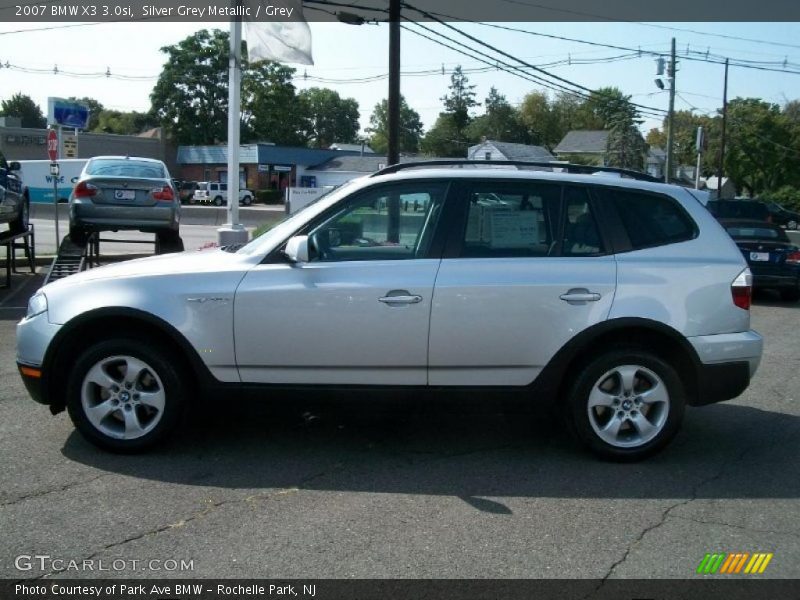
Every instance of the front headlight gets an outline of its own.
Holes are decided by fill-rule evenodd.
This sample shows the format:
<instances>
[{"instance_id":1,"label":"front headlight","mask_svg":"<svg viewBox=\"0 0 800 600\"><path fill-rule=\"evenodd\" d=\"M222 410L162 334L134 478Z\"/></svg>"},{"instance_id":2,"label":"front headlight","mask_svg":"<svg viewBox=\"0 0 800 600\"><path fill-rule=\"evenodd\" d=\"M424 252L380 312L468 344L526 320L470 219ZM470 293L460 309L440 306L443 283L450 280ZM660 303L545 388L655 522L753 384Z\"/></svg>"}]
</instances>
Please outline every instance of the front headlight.
<instances>
[{"instance_id":1,"label":"front headlight","mask_svg":"<svg viewBox=\"0 0 800 600\"><path fill-rule=\"evenodd\" d=\"M42 292L38 292L30 298L28 305L26 317L28 319L43 313L47 311L48 308L46 296Z\"/></svg>"}]
</instances>

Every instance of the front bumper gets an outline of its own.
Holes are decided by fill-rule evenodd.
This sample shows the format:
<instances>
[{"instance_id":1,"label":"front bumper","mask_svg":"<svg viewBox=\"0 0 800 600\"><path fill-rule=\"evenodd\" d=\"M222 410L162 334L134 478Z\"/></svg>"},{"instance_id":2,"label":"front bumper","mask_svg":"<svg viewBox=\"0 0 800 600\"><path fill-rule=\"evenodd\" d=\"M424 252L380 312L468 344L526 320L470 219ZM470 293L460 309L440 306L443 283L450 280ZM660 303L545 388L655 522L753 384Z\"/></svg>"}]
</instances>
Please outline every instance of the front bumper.
<instances>
[{"instance_id":1,"label":"front bumper","mask_svg":"<svg viewBox=\"0 0 800 600\"><path fill-rule=\"evenodd\" d=\"M45 392L44 375L41 370L46 352L52 340L60 329L62 325L50 323L48 319L48 311L32 317L22 319L17 325L17 353L16 360L20 374L27 389L35 401L45 404L51 404L52 400L48 398Z\"/></svg>"},{"instance_id":2,"label":"front bumper","mask_svg":"<svg viewBox=\"0 0 800 600\"><path fill-rule=\"evenodd\" d=\"M42 381L42 375L41 368L17 362L18 369L22 378L24 384L28 392L35 401L41 404L49 404L44 397Z\"/></svg>"},{"instance_id":3,"label":"front bumper","mask_svg":"<svg viewBox=\"0 0 800 600\"><path fill-rule=\"evenodd\" d=\"M693 337L687 338L695 349L701 362L698 368L698 395L690 404L697 406L705 405L731 399L740 395L749 385L750 380L757 371L763 351L763 338L753 330L745 332Z\"/></svg>"}]
</instances>

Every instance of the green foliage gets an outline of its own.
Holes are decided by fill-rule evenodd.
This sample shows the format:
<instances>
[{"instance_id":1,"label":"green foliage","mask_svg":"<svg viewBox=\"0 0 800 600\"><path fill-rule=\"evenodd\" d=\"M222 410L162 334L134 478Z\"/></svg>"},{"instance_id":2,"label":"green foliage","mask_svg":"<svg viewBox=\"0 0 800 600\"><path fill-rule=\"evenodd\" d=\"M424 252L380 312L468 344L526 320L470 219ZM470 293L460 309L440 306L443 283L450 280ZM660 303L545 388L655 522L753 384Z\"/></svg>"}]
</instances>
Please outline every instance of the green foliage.
<instances>
[{"instance_id":1,"label":"green foliage","mask_svg":"<svg viewBox=\"0 0 800 600\"><path fill-rule=\"evenodd\" d=\"M157 120L151 113L143 113L134 111L130 112L124 112L112 110L102 110L97 117L97 125L93 131L98 132L125 135L134 135L142 132L150 128L159 126Z\"/></svg>"},{"instance_id":2,"label":"green foliage","mask_svg":"<svg viewBox=\"0 0 800 600\"><path fill-rule=\"evenodd\" d=\"M335 91L324 88L311 88L300 92L298 99L303 118L302 126L304 136L310 147L325 148L336 142L347 143L356 143L359 130L359 107L357 101L352 98L343 98Z\"/></svg>"},{"instance_id":3,"label":"green foliage","mask_svg":"<svg viewBox=\"0 0 800 600\"><path fill-rule=\"evenodd\" d=\"M27 95L19 92L11 96L8 100L3 100L0 104L0 116L16 117L21 119L23 128L45 128L47 125L47 121L40 107Z\"/></svg>"},{"instance_id":4,"label":"green foliage","mask_svg":"<svg viewBox=\"0 0 800 600\"><path fill-rule=\"evenodd\" d=\"M295 146L304 145L306 140L299 127L304 116L297 98L292 79L295 69L272 61L260 61L250 64L242 83L242 99L243 123L242 138L243 142L256 141L268 141L277 144Z\"/></svg>"},{"instance_id":5,"label":"green foliage","mask_svg":"<svg viewBox=\"0 0 800 600\"><path fill-rule=\"evenodd\" d=\"M260 203L269 204L281 204L283 201L283 193L278 190L256 190L255 193L255 198L256 202Z\"/></svg>"},{"instance_id":6,"label":"green foliage","mask_svg":"<svg viewBox=\"0 0 800 600\"><path fill-rule=\"evenodd\" d=\"M167 56L167 61L151 94L152 110L167 130L179 144L212 144L224 141L227 137L228 93L228 34L219 30L200 30L176 44L160 48Z\"/></svg>"},{"instance_id":7,"label":"green foliage","mask_svg":"<svg viewBox=\"0 0 800 600\"><path fill-rule=\"evenodd\" d=\"M470 138L467 129L472 120L470 110L480 104L475 101L474 85L469 85L468 77L463 73L461 66L457 66L452 73L449 88L449 93L441 98L444 105L445 111L440 114L436 122L421 143L421 151L428 155L446 157L462 157L466 156L468 145L476 138Z\"/></svg>"},{"instance_id":8,"label":"green foliage","mask_svg":"<svg viewBox=\"0 0 800 600\"><path fill-rule=\"evenodd\" d=\"M420 142L420 149L422 153L428 156L432 156L454 158L464 158L467 154L469 142L463 138L459 139L461 134L459 131L453 115L448 113L441 113L434 125Z\"/></svg>"},{"instance_id":9,"label":"green foliage","mask_svg":"<svg viewBox=\"0 0 800 600\"><path fill-rule=\"evenodd\" d=\"M466 129L466 134L468 139L477 141L484 137L488 139L507 142L526 143L528 139L527 130L521 119L519 111L510 104L504 95L500 94L495 87L491 87L489 94L485 101L486 110L484 114L473 119Z\"/></svg>"},{"instance_id":10,"label":"green foliage","mask_svg":"<svg viewBox=\"0 0 800 600\"><path fill-rule=\"evenodd\" d=\"M400 102L399 153L418 153L423 132L423 125L419 114L407 104L405 98L401 95ZM378 154L382 155L387 153L388 147L388 101L385 99L376 105L370 118L370 125L365 131L371 135L369 142L370 147Z\"/></svg>"},{"instance_id":11,"label":"green foliage","mask_svg":"<svg viewBox=\"0 0 800 600\"><path fill-rule=\"evenodd\" d=\"M441 98L445 109L445 113L452 115L452 121L461 133L469 124L471 120L470 109L481 105L475 101L476 94L474 90L476 86L470 85L468 77L464 74L460 65L456 67L451 75L451 81L448 94Z\"/></svg>"},{"instance_id":12,"label":"green foliage","mask_svg":"<svg viewBox=\"0 0 800 600\"><path fill-rule=\"evenodd\" d=\"M632 124L641 123L641 118L636 108L631 104L630 97L625 95L617 87L605 87L592 92L586 102L585 108L589 110L598 123L602 123L602 129L610 129L621 122Z\"/></svg>"},{"instance_id":13,"label":"green foliage","mask_svg":"<svg viewBox=\"0 0 800 600\"><path fill-rule=\"evenodd\" d=\"M773 191L765 193L759 196L760 199L775 202L790 210L800 211L800 187L796 187L791 185L785 185Z\"/></svg>"},{"instance_id":14,"label":"green foliage","mask_svg":"<svg viewBox=\"0 0 800 600\"><path fill-rule=\"evenodd\" d=\"M606 147L606 162L608 166L644 171L644 166L646 151L646 146L644 140L635 124L624 111L611 118Z\"/></svg>"}]
</instances>

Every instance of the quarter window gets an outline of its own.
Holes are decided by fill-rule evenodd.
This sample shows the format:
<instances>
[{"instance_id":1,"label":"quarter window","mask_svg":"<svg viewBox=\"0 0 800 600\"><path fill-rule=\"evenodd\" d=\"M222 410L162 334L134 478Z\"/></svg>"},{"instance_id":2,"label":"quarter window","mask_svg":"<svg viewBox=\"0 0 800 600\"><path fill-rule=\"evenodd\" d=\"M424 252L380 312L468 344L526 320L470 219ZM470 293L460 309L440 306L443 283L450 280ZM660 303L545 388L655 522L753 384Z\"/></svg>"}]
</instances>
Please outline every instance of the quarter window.
<instances>
[{"instance_id":1,"label":"quarter window","mask_svg":"<svg viewBox=\"0 0 800 600\"><path fill-rule=\"evenodd\" d=\"M615 207L629 238L633 250L694 239L696 230L694 223L677 203L667 196L613 188L598 188L595 192L600 199L609 202Z\"/></svg>"}]
</instances>

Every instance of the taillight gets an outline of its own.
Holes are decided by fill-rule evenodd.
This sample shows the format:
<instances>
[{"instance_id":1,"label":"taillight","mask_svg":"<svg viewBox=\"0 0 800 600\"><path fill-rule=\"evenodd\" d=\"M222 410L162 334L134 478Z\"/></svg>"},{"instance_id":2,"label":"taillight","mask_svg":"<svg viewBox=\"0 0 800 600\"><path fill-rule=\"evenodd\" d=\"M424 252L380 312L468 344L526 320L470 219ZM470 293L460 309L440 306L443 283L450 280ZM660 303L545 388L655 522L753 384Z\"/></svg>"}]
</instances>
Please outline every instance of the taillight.
<instances>
[{"instance_id":1,"label":"taillight","mask_svg":"<svg viewBox=\"0 0 800 600\"><path fill-rule=\"evenodd\" d=\"M740 273L731 285L732 298L735 305L744 310L749 310L751 305L752 293L752 274L748 267Z\"/></svg>"},{"instance_id":2,"label":"taillight","mask_svg":"<svg viewBox=\"0 0 800 600\"><path fill-rule=\"evenodd\" d=\"M161 188L154 188L152 191L152 195L155 200L162 201L174 201L174 193L171 187L166 185Z\"/></svg>"},{"instance_id":3,"label":"taillight","mask_svg":"<svg viewBox=\"0 0 800 600\"><path fill-rule=\"evenodd\" d=\"M785 260L786 264L795 265L800 265L800 251L795 251L787 254Z\"/></svg>"},{"instance_id":4,"label":"taillight","mask_svg":"<svg viewBox=\"0 0 800 600\"><path fill-rule=\"evenodd\" d=\"M92 197L97 194L98 188L90 183L84 181L80 181L74 189L73 194L75 198Z\"/></svg>"}]
</instances>

